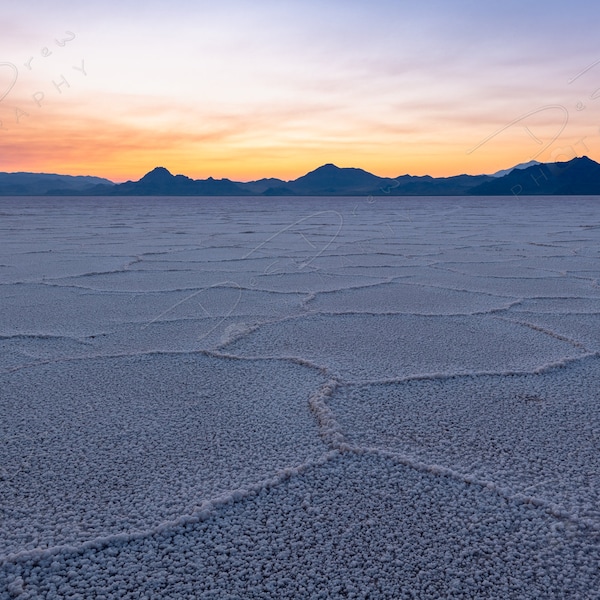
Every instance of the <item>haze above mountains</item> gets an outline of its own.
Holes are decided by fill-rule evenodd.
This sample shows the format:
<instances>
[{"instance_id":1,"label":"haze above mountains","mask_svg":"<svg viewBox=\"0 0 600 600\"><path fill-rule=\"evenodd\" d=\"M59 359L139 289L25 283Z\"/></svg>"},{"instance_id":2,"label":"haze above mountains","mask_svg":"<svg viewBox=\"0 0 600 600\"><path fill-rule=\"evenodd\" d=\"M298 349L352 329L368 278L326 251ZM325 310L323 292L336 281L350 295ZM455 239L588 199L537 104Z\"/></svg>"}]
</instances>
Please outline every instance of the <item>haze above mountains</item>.
<instances>
[{"instance_id":1,"label":"haze above mountains","mask_svg":"<svg viewBox=\"0 0 600 600\"><path fill-rule=\"evenodd\" d=\"M56 195L75 196L335 196L391 195L398 196L517 195L600 195L600 165L586 156L565 162L543 163L532 161L489 175L461 175L437 178L426 176L402 175L396 178L382 178L359 168L340 168L332 164L326 164L290 182L271 177L250 182L237 182L227 179L213 179L195 180L183 175L173 175L163 167L156 167L139 180L116 184L106 179L94 177L27 173L0 173L0 196Z\"/></svg>"}]
</instances>

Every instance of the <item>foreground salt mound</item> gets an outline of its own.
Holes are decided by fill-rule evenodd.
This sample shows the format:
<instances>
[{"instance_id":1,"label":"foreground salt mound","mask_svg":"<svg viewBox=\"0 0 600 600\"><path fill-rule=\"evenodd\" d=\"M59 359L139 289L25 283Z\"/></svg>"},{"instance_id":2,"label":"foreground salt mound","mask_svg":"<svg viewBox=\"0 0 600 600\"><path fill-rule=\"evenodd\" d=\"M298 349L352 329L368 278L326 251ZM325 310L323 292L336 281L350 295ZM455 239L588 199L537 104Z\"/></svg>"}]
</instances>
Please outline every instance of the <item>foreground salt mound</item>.
<instances>
[{"instance_id":1,"label":"foreground salt mound","mask_svg":"<svg viewBox=\"0 0 600 600\"><path fill-rule=\"evenodd\" d=\"M549 298L524 300L510 310L513 313L539 313L559 315L563 316L579 314L600 314L600 304L597 298L583 298L571 297L569 298Z\"/></svg>"},{"instance_id":2,"label":"foreground salt mound","mask_svg":"<svg viewBox=\"0 0 600 600\"><path fill-rule=\"evenodd\" d=\"M193 354L153 355L58 362L25 369L0 377L2 400L0 407L0 484L2 516L0 523L0 554L77 542L106 535L146 529L188 513L204 500L262 479L275 472L319 456L325 450L307 400L323 380L317 370L282 361L244 361Z\"/></svg>"},{"instance_id":3,"label":"foreground salt mound","mask_svg":"<svg viewBox=\"0 0 600 600\"><path fill-rule=\"evenodd\" d=\"M200 289L216 285L224 280L220 273L212 271L206 271L200 273L162 268L154 271L138 270L133 269L114 272L85 274L77 277L55 279L52 284L101 292L152 292Z\"/></svg>"},{"instance_id":4,"label":"foreground salt mound","mask_svg":"<svg viewBox=\"0 0 600 600\"><path fill-rule=\"evenodd\" d=\"M141 333L144 328L154 323L179 319L194 319L236 316L252 316L269 319L301 312L301 296L293 293L277 293L242 287L233 281L215 277L210 281L217 281L203 286L202 282L189 278L189 288L178 290L167 290L160 292L105 292L84 290L70 286L27 284L12 287L10 295L3 300L3 318L0 324L0 336L17 335L62 335L79 338L101 333L124 324L138 325Z\"/></svg>"},{"instance_id":5,"label":"foreground salt mound","mask_svg":"<svg viewBox=\"0 0 600 600\"><path fill-rule=\"evenodd\" d=\"M251 284L263 290L293 293L303 293L307 294L324 291L344 290L386 282L386 277L374 277L373 274L367 275L345 274L341 275L317 268L314 264L311 269L302 265L308 264L300 262L290 271L290 267L283 262L273 261L266 272L254 276Z\"/></svg>"},{"instance_id":6,"label":"foreground salt mound","mask_svg":"<svg viewBox=\"0 0 600 600\"><path fill-rule=\"evenodd\" d=\"M297 259L263 259L258 270L252 270L252 265L256 264L255 260L224 261L223 263L207 266L203 270L175 268L164 262L154 265L145 261L135 268L112 272L84 274L72 277L53 279L45 282L53 285L100 292L152 292L205 289L227 283L232 287L248 287L277 292L305 292L323 289L328 290L343 289L357 285L362 285L371 280L363 275L337 275L312 266L310 259L306 260L301 257ZM238 268L233 271L229 263Z\"/></svg>"},{"instance_id":7,"label":"foreground salt mound","mask_svg":"<svg viewBox=\"0 0 600 600\"><path fill-rule=\"evenodd\" d=\"M508 280L519 279L529 280L527 279L553 278L562 276L559 271L549 267L555 264L555 258L550 259L546 258L525 262L523 258L487 261L478 260L475 256L472 261L460 262L452 262L446 252L436 263L435 268L439 270L474 277L482 277L486 279L504 279Z\"/></svg>"},{"instance_id":8,"label":"foreground salt mound","mask_svg":"<svg viewBox=\"0 0 600 600\"><path fill-rule=\"evenodd\" d=\"M98 271L108 271L122 268L127 259L120 256L99 256L95 254L75 251L58 238L40 243L37 250L31 237L27 247L17 243L12 249L9 241L3 244L4 250L2 259L4 263L0 269L0 284L34 283L55 278L74 277L84 275L91 270Z\"/></svg>"},{"instance_id":9,"label":"foreground salt mound","mask_svg":"<svg viewBox=\"0 0 600 600\"><path fill-rule=\"evenodd\" d=\"M78 548L62 548L10 557L0 568L5 583L0 598L77 597L140 598L371 598L399 599L420 598L488 599L555 598L593 598L600 587L600 539L570 521L550 515L544 508L505 498L490 489L403 465L392 459L366 454L349 454L301 469L275 486L268 483L210 505L179 524L159 527L139 535L92 541Z\"/></svg>"},{"instance_id":10,"label":"foreground salt mound","mask_svg":"<svg viewBox=\"0 0 600 600\"><path fill-rule=\"evenodd\" d=\"M525 322L548 331L550 331L567 339L571 339L576 341L589 350L595 352L600 352L600 303L597 303L596 312L587 314L583 312L577 314L574 306L574 314L546 313L539 314L522 312L516 312L510 315L511 320ZM583 306L582 310L586 310Z\"/></svg>"},{"instance_id":11,"label":"foreground salt mound","mask_svg":"<svg viewBox=\"0 0 600 600\"><path fill-rule=\"evenodd\" d=\"M327 313L406 313L424 315L444 315L480 313L503 309L511 306L510 298L504 298L472 292L452 290L429 285L413 284L409 282L395 282L348 290L320 293L307 305L312 310Z\"/></svg>"},{"instance_id":12,"label":"foreground salt mound","mask_svg":"<svg viewBox=\"0 0 600 600\"><path fill-rule=\"evenodd\" d=\"M349 443L394 452L416 462L439 465L506 489L507 493L537 497L581 519L592 521L600 531L600 455L598 451L598 437L600 430L600 358L589 358L562 368L536 375L460 377L404 382L392 384L351 387L347 393L334 395L329 405Z\"/></svg>"},{"instance_id":13,"label":"foreground salt mound","mask_svg":"<svg viewBox=\"0 0 600 600\"><path fill-rule=\"evenodd\" d=\"M439 267L422 270L414 275L414 281L426 285L437 285L452 289L507 296L519 299L548 298L591 298L600 300L600 288L596 287L592 278L580 278L576 276L558 275L550 270L545 278L537 276L526 278L518 270L515 277L505 276L487 276L483 274L487 265L477 265L479 274L475 275L449 270L447 270L442 263ZM545 265L550 267L553 259L548 259Z\"/></svg>"},{"instance_id":14,"label":"foreground salt mound","mask_svg":"<svg viewBox=\"0 0 600 600\"><path fill-rule=\"evenodd\" d=\"M2 301L3 317L0 326L0 372L40 362L69 358L95 357L104 355L158 351L190 352L202 349L211 349L229 338L232 330L239 332L255 323L305 312L302 295L270 292L240 287L233 282L223 280L221 284L209 285L204 288L155 292L100 292L62 285L24 284L9 287L11 291ZM199 283L190 278L190 285Z\"/></svg>"},{"instance_id":15,"label":"foreground salt mound","mask_svg":"<svg viewBox=\"0 0 600 600\"><path fill-rule=\"evenodd\" d=\"M502 373L531 371L586 354L584 350L570 343L529 327L487 315L460 316L374 315L315 315L268 324L227 346L227 352L248 356L300 356L330 370L348 381L371 381L436 374L463 374L475 372Z\"/></svg>"},{"instance_id":16,"label":"foreground salt mound","mask_svg":"<svg viewBox=\"0 0 600 600\"><path fill-rule=\"evenodd\" d=\"M544 269L554 271L560 273L576 274L581 277L589 277L598 276L599 271L598 264L598 249L594 247L597 239L597 234L579 244L575 240L576 248L571 251L558 256L553 256L550 261L541 261L530 255L530 251L528 248L528 256L522 258L522 264L535 266L540 264ZM568 242L573 244L573 239Z\"/></svg>"}]
</instances>

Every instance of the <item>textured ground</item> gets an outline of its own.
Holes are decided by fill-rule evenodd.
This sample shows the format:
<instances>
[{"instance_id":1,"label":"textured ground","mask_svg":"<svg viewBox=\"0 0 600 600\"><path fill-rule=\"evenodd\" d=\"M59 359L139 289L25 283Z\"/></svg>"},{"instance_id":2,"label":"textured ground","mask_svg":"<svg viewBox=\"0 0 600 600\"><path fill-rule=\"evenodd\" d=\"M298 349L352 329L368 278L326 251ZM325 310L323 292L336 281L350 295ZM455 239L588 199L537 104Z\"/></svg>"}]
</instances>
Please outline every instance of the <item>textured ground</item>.
<instances>
[{"instance_id":1,"label":"textured ground","mask_svg":"<svg viewBox=\"0 0 600 600\"><path fill-rule=\"evenodd\" d=\"M597 198L343 199L111 199L1 198L0 215L0 599L19 598L600 598L600 203Z\"/></svg>"}]
</instances>

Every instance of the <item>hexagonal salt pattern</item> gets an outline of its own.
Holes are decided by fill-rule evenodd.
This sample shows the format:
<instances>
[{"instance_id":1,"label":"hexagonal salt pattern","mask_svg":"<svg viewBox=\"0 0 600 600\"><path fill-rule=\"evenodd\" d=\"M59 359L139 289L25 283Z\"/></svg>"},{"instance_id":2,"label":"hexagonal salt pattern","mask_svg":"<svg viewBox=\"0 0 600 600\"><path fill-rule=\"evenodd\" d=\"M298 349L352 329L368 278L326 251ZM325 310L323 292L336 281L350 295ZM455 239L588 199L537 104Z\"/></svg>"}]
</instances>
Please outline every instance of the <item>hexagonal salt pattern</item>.
<instances>
[{"instance_id":1,"label":"hexagonal salt pattern","mask_svg":"<svg viewBox=\"0 0 600 600\"><path fill-rule=\"evenodd\" d=\"M600 436L600 359L591 358L539 374L500 376L460 376L375 385L355 386L333 396L328 403L349 443L357 446L375 448L396 453L416 462L444 467L506 489L506 493L540 498L600 528L600 454L597 449Z\"/></svg>"},{"instance_id":2,"label":"hexagonal salt pattern","mask_svg":"<svg viewBox=\"0 0 600 600\"><path fill-rule=\"evenodd\" d=\"M600 598L599 366L600 236L598 198L113 198L0 198L0 600L50 598L463 598Z\"/></svg>"},{"instance_id":3,"label":"hexagonal salt pattern","mask_svg":"<svg viewBox=\"0 0 600 600\"><path fill-rule=\"evenodd\" d=\"M2 399L0 406L0 507L2 511L0 556L11 552L85 541L89 538L144 529L191 512L201 501L261 480L289 466L300 464L325 452L315 421L309 410L308 399L324 379L316 370L282 361L246 361L191 354L156 354L150 355L74 360L41 365L0 376Z\"/></svg>"},{"instance_id":4,"label":"hexagonal salt pattern","mask_svg":"<svg viewBox=\"0 0 600 600\"><path fill-rule=\"evenodd\" d=\"M17 597L222 598L377 598L390 599L429 598L592 598L599 588L600 538L578 525L527 502L511 500L487 488L401 464L395 460L361 453L338 456L307 466L280 479L203 507L194 516L135 535L93 540L78 548L63 547L50 551L35 551L11 557L2 565L7 592L1 598Z\"/></svg>"}]
</instances>

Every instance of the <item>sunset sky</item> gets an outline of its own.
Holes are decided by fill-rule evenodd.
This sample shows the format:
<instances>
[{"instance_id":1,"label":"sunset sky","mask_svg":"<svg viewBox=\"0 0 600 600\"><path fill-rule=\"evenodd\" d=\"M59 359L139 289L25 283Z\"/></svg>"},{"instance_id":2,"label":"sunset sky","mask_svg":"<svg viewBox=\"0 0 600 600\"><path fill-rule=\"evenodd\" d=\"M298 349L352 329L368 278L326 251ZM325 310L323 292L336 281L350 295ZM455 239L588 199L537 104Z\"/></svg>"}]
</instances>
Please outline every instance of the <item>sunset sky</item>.
<instances>
[{"instance_id":1,"label":"sunset sky","mask_svg":"<svg viewBox=\"0 0 600 600\"><path fill-rule=\"evenodd\" d=\"M600 48L597 29L600 19L600 6L588 1L519 1L489 2L461 0L376 1L204 1L107 0L102 3L21 0L7 3L0 13L0 170L97 175L117 181L136 180L157 165L196 178L212 177L250 180L268 176L293 179L325 163L364 168L380 176L473 174L493 172L533 158L546 162L586 155L600 162Z\"/></svg>"}]
</instances>

